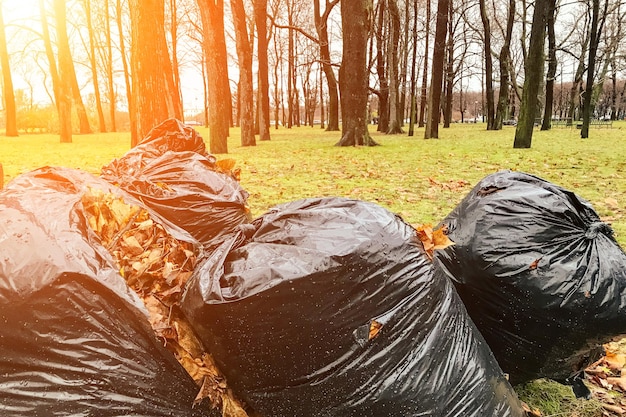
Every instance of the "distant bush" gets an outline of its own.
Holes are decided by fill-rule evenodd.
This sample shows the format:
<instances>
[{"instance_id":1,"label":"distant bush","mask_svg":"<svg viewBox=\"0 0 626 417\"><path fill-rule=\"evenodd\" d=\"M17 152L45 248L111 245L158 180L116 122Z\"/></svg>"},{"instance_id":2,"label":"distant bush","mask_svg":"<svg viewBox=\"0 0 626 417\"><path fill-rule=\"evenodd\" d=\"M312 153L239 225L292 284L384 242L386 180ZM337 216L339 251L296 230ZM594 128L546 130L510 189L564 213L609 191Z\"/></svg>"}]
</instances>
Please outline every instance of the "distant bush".
<instances>
[{"instance_id":1,"label":"distant bush","mask_svg":"<svg viewBox=\"0 0 626 417\"><path fill-rule=\"evenodd\" d=\"M40 132L41 133L52 133L58 131L58 118L56 110L54 106L49 105L47 106L33 106L27 109L20 109L17 113L17 121L18 129L25 132L30 133Z\"/></svg>"}]
</instances>

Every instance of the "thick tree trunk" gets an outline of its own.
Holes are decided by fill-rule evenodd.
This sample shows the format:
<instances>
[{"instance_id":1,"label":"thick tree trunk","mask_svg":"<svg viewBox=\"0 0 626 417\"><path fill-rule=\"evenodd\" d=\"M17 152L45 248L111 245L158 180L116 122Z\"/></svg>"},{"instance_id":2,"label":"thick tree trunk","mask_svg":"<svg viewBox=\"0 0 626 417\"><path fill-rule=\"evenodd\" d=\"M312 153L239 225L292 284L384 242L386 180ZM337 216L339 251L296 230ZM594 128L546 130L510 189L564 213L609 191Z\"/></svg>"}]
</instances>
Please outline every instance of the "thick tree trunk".
<instances>
[{"instance_id":1,"label":"thick tree trunk","mask_svg":"<svg viewBox=\"0 0 626 417\"><path fill-rule=\"evenodd\" d=\"M2 72L2 89L6 114L6 119L5 134L9 137L17 137L18 135L15 97L13 88L13 84L6 39L4 19L2 12L2 6L0 3L0 68ZM2 171L0 165L0 190L2 187Z\"/></svg>"},{"instance_id":2,"label":"thick tree trunk","mask_svg":"<svg viewBox=\"0 0 626 417\"><path fill-rule=\"evenodd\" d=\"M314 0L314 12L316 28L319 37L320 57L322 68L325 75L328 88L329 99L328 110L328 123L326 131L339 131L339 99L337 81L331 64L329 42L327 23L329 15L335 5L339 4L339 0L326 1L324 13L320 15L320 0ZM323 101L323 97L320 99Z\"/></svg>"},{"instance_id":3,"label":"thick tree trunk","mask_svg":"<svg viewBox=\"0 0 626 417\"><path fill-rule=\"evenodd\" d=\"M341 13L343 40L343 57L339 73L339 82L341 98L342 120L342 137L336 146L377 145L370 135L368 131L368 111L369 73L367 63L367 42L370 30L370 23L373 10L372 0L343 0L341 7Z\"/></svg>"},{"instance_id":4,"label":"thick tree trunk","mask_svg":"<svg viewBox=\"0 0 626 417\"><path fill-rule=\"evenodd\" d=\"M254 0L253 3L255 19L255 24L258 36L258 50L257 54L258 64L258 86L257 105L259 117L259 138L261 141L270 140L270 135L269 131L270 123L269 82L268 46L267 35L267 0Z\"/></svg>"},{"instance_id":5,"label":"thick tree trunk","mask_svg":"<svg viewBox=\"0 0 626 417\"><path fill-rule=\"evenodd\" d=\"M252 59L252 52L248 35L246 17L244 5L242 0L231 0L231 9L233 17L236 39L236 45L239 62L239 81L238 100L240 104L240 110L238 113L241 130L241 146L256 146L254 127L254 107L253 84Z\"/></svg>"},{"instance_id":6,"label":"thick tree trunk","mask_svg":"<svg viewBox=\"0 0 626 417\"><path fill-rule=\"evenodd\" d=\"M201 14L204 37L203 45L207 59L207 67L209 99L210 153L228 153L227 141L232 111L231 95L228 77L227 55L224 28L224 7L223 0L197 0Z\"/></svg>"},{"instance_id":7,"label":"thick tree trunk","mask_svg":"<svg viewBox=\"0 0 626 417\"><path fill-rule=\"evenodd\" d=\"M438 0L435 40L433 55L431 82L431 86L428 98L428 114L424 139L438 138L438 132L440 113L440 105L443 79L448 16L449 10L449 0Z\"/></svg>"},{"instance_id":8,"label":"thick tree trunk","mask_svg":"<svg viewBox=\"0 0 626 417\"><path fill-rule=\"evenodd\" d=\"M550 0L547 19L548 56L548 68L546 76L545 95L545 103L544 112L541 129L543 131L551 129L551 125L554 103L554 84L557 70L556 49L555 22L556 4L556 0Z\"/></svg>"},{"instance_id":9,"label":"thick tree trunk","mask_svg":"<svg viewBox=\"0 0 626 417\"><path fill-rule=\"evenodd\" d=\"M509 0L505 39L499 55L500 83L499 93L495 119L494 125L494 129L498 130L502 129L503 121L508 115L510 73L511 60L510 55L510 46L512 37L512 33L515 17L515 0Z\"/></svg>"},{"instance_id":10,"label":"thick tree trunk","mask_svg":"<svg viewBox=\"0 0 626 417\"><path fill-rule=\"evenodd\" d=\"M137 137L143 138L152 128L170 117L181 118L180 109L176 104L176 98L172 96L172 68L165 40L164 23L164 0L131 0L130 4L132 36L131 55L131 65L133 77L133 89L134 107L137 113Z\"/></svg>"},{"instance_id":11,"label":"thick tree trunk","mask_svg":"<svg viewBox=\"0 0 626 417\"><path fill-rule=\"evenodd\" d=\"M520 106L520 115L516 130L514 144L514 148L530 148L531 146L534 123L537 112L537 99L541 83L543 77L545 33L547 13L550 2L550 0L536 0L533 16L529 47L525 66L524 85L522 97L522 102Z\"/></svg>"}]
</instances>

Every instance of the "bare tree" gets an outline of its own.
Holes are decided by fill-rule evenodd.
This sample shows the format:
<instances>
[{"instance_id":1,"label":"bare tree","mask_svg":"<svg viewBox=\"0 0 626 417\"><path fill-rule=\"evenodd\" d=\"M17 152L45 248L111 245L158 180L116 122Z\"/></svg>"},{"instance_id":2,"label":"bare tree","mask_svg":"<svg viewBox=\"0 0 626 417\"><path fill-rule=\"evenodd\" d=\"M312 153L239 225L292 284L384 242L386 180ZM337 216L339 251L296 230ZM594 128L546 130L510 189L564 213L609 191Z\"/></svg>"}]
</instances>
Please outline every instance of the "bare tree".
<instances>
[{"instance_id":1,"label":"bare tree","mask_svg":"<svg viewBox=\"0 0 626 417\"><path fill-rule=\"evenodd\" d=\"M418 121L418 127L424 127L427 102L428 71L428 61L427 57L429 49L430 31L431 9L431 0L426 0L425 42L425 57L423 65L423 70L421 90L420 108L419 112Z\"/></svg>"},{"instance_id":2,"label":"bare tree","mask_svg":"<svg viewBox=\"0 0 626 417\"><path fill-rule=\"evenodd\" d=\"M502 129L503 121L507 115L510 89L509 89L511 69L512 65L510 49L511 45L512 35L515 18L515 0L509 0L507 12L507 18L504 41L499 54L499 70L500 74L499 87L499 92L497 105L494 125L494 129L498 130Z\"/></svg>"},{"instance_id":3,"label":"bare tree","mask_svg":"<svg viewBox=\"0 0 626 417\"><path fill-rule=\"evenodd\" d=\"M583 120L581 132L581 138L588 138L589 132L589 126L593 109L591 105L592 99L596 60L597 52L608 10L609 0L605 0L602 14L600 16L600 0L592 0L592 13L591 28L589 50L587 70L587 77L585 90L583 94Z\"/></svg>"},{"instance_id":4,"label":"bare tree","mask_svg":"<svg viewBox=\"0 0 626 417\"><path fill-rule=\"evenodd\" d=\"M209 100L210 152L215 153L228 153L227 141L232 111L230 85L229 87L226 45L224 30L224 5L223 0L197 0L201 14L204 38L203 48L204 47L207 60L207 67Z\"/></svg>"},{"instance_id":5,"label":"bare tree","mask_svg":"<svg viewBox=\"0 0 626 417\"><path fill-rule=\"evenodd\" d=\"M115 15L119 38L119 45L125 83L126 95L128 105L131 136L131 146L134 146L140 142L139 130L137 127L137 113L135 108L130 77L130 72L126 49L123 21L123 10L121 0L116 0L116 11ZM113 82L112 71L109 80L110 89L112 88Z\"/></svg>"},{"instance_id":6,"label":"bare tree","mask_svg":"<svg viewBox=\"0 0 626 417\"><path fill-rule=\"evenodd\" d=\"M117 131L116 114L116 98L114 86L113 69L113 55L111 27L110 5L109 0L104 0L104 17L103 15L105 31L106 57L106 62L105 67L108 89L107 94L109 102L109 107L110 129L113 133ZM123 58L125 63L125 52L123 48L123 43L120 43L120 54L124 54ZM124 69L126 69L126 65L124 65ZM130 95L126 98L130 99Z\"/></svg>"},{"instance_id":7,"label":"bare tree","mask_svg":"<svg viewBox=\"0 0 626 417\"><path fill-rule=\"evenodd\" d=\"M491 45L491 27L489 18L486 7L486 0L479 0L480 13L484 31L483 34L484 43L483 48L484 52L485 76L485 89L486 103L487 125L487 130L495 130L495 110L493 82L493 67Z\"/></svg>"},{"instance_id":8,"label":"bare tree","mask_svg":"<svg viewBox=\"0 0 626 417\"><path fill-rule=\"evenodd\" d=\"M253 4L255 20L255 26L257 31L258 59L258 96L257 103L259 118L259 138L261 141L270 140L270 135L269 131L270 121L269 86L268 40L267 19L267 0L253 0Z\"/></svg>"},{"instance_id":9,"label":"bare tree","mask_svg":"<svg viewBox=\"0 0 626 417\"><path fill-rule=\"evenodd\" d=\"M241 128L241 146L255 146L256 144L254 129L254 108L253 85L252 56L251 43L248 36L246 15L244 5L242 0L231 0L231 9L233 17L236 40L236 45L239 64L239 71L238 96L240 107L238 114Z\"/></svg>"},{"instance_id":10,"label":"bare tree","mask_svg":"<svg viewBox=\"0 0 626 417\"><path fill-rule=\"evenodd\" d=\"M546 76L545 99L544 113L541 130L548 130L551 128L551 124L553 112L554 92L554 85L557 69L556 44L555 24L556 14L556 0L550 0L548 8L547 21L548 55L548 68Z\"/></svg>"},{"instance_id":11,"label":"bare tree","mask_svg":"<svg viewBox=\"0 0 626 417\"><path fill-rule=\"evenodd\" d=\"M172 89L173 81L172 65L169 59L165 38L164 25L164 0L130 0L132 38L131 57L131 64L133 79L133 91L134 107L137 117L137 138L142 138L156 125L169 118L175 118L182 119L182 109L175 93Z\"/></svg>"},{"instance_id":12,"label":"bare tree","mask_svg":"<svg viewBox=\"0 0 626 417\"><path fill-rule=\"evenodd\" d=\"M428 97L428 115L425 132L425 139L438 138L438 131L440 115L440 106L444 68L445 50L449 9L449 2L453 0L438 0L435 40L433 55L431 82L430 91Z\"/></svg>"},{"instance_id":13,"label":"bare tree","mask_svg":"<svg viewBox=\"0 0 626 417\"><path fill-rule=\"evenodd\" d=\"M98 126L100 132L107 132L106 126L100 93L100 89L98 77L98 68L95 47L95 33L92 21L92 13L91 0L83 0L82 4L83 4L86 20L88 34L89 50L89 56L95 100L96 107L98 118Z\"/></svg>"},{"instance_id":14,"label":"bare tree","mask_svg":"<svg viewBox=\"0 0 626 417\"><path fill-rule=\"evenodd\" d=\"M342 137L337 144L338 146L377 145L368 132L368 112L369 72L367 68L367 42L370 32L373 9L372 0L343 0L341 7L341 15L343 39L343 48L342 61L339 73L339 83L341 99L342 119Z\"/></svg>"},{"instance_id":15,"label":"bare tree","mask_svg":"<svg viewBox=\"0 0 626 417\"><path fill-rule=\"evenodd\" d=\"M520 108L520 115L516 129L514 144L514 148L530 148L531 146L533 129L537 107L537 99L543 74L544 62L544 52L546 21L550 0L536 0L532 23L529 48L525 64L524 85L521 105Z\"/></svg>"},{"instance_id":16,"label":"bare tree","mask_svg":"<svg viewBox=\"0 0 626 417\"><path fill-rule=\"evenodd\" d=\"M85 107L80 92L74 64L71 53L67 31L66 6L66 2L61 0L55 0L54 4L58 54L59 65L58 66L61 79L65 78L70 87L72 104L76 107L79 123L79 133L84 134L92 132Z\"/></svg>"},{"instance_id":17,"label":"bare tree","mask_svg":"<svg viewBox=\"0 0 626 417\"><path fill-rule=\"evenodd\" d=\"M327 131L339 131L339 100L337 82L334 71L331 64L330 53L330 43L328 33L328 18L334 6L338 4L340 0L325 0L325 5L324 12L320 13L320 0L314 0L314 15L316 28L319 40L320 56L320 60L327 84L329 97L328 114L329 114Z\"/></svg>"},{"instance_id":18,"label":"bare tree","mask_svg":"<svg viewBox=\"0 0 626 417\"><path fill-rule=\"evenodd\" d=\"M400 99L399 94L400 84L400 80L398 68L400 33L400 14L396 0L387 0L390 17L390 29L391 35L388 54L390 57L389 71L390 91L389 103L390 107L390 124L386 133L391 134L404 133L401 127L401 123L403 118L403 112L400 106Z\"/></svg>"},{"instance_id":19,"label":"bare tree","mask_svg":"<svg viewBox=\"0 0 626 417\"><path fill-rule=\"evenodd\" d=\"M0 2L0 66L2 73L2 81L3 79L2 89L6 113L6 119L5 134L9 137L14 137L18 136L16 106L11 69L9 62L9 57L6 39L5 25L2 10L2 5ZM2 187L2 170L0 164L0 190Z\"/></svg>"}]
</instances>

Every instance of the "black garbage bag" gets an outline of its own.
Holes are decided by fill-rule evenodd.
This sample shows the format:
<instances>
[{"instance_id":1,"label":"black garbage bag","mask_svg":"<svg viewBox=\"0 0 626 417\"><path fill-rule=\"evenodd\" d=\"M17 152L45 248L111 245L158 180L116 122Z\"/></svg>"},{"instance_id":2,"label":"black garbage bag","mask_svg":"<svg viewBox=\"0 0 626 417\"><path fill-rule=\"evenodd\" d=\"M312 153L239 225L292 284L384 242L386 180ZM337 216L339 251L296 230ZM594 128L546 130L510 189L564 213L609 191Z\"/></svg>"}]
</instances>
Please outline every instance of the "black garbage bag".
<instances>
[{"instance_id":1,"label":"black garbage bag","mask_svg":"<svg viewBox=\"0 0 626 417\"><path fill-rule=\"evenodd\" d=\"M160 124L152 128L145 138L142 139L140 143L125 153L122 157L115 159L110 163L102 168L102 175L106 178L115 179L125 175L132 176L141 171L144 166L152 160L161 156L167 152L194 152L209 158L215 163L216 159L208 153L203 139L197 131L174 118L166 120Z\"/></svg>"},{"instance_id":2,"label":"black garbage bag","mask_svg":"<svg viewBox=\"0 0 626 417\"><path fill-rule=\"evenodd\" d=\"M114 188L105 181L79 171L60 168L44 168L15 178L0 194L0 349L0 416L17 416L191 416L209 415L208 404L191 409L198 387L182 367L155 336L142 303L119 274L106 249L92 241L80 203L81 196L88 186L112 192Z\"/></svg>"},{"instance_id":3,"label":"black garbage bag","mask_svg":"<svg viewBox=\"0 0 626 417\"><path fill-rule=\"evenodd\" d=\"M443 274L451 278L472 319L485 338L503 370L509 374L511 382L515 384L542 377L565 381L586 365L587 355L612 337L626 331L626 256L615 240L609 226L601 221L589 203L575 194L538 177L518 172L501 171L483 179L442 222L455 245L437 252L435 259L436 274Z\"/></svg>"},{"instance_id":4,"label":"black garbage bag","mask_svg":"<svg viewBox=\"0 0 626 417\"><path fill-rule=\"evenodd\" d=\"M232 232L239 224L248 223L250 219L247 204L248 193L242 188L238 181L228 174L216 171L213 161L195 152L173 152L169 151L147 163L132 175L124 175L114 178L108 175L103 177L141 201L142 205L156 213L158 217L185 230L206 247L213 247L221 242L221 237Z\"/></svg>"},{"instance_id":5,"label":"black garbage bag","mask_svg":"<svg viewBox=\"0 0 626 417\"><path fill-rule=\"evenodd\" d=\"M433 278L431 264L416 238L415 231L398 217L374 204L337 198L302 200L279 206L255 221L214 251L198 269L189 282L181 304L190 321L226 376L230 386L256 411L265 416L430 416L434 417L523 416L521 406L482 338L476 330L449 280Z\"/></svg>"}]
</instances>

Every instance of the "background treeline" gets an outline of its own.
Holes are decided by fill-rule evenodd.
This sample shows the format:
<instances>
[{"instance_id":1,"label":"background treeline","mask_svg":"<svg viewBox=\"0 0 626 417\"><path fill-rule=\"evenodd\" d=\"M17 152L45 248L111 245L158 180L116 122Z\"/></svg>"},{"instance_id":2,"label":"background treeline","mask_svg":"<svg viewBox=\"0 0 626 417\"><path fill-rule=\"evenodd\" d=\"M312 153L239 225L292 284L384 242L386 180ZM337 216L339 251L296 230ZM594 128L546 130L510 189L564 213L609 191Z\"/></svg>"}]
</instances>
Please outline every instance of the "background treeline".
<instances>
[{"instance_id":1,"label":"background treeline","mask_svg":"<svg viewBox=\"0 0 626 417\"><path fill-rule=\"evenodd\" d=\"M344 81L357 70L343 59L347 52L344 41L361 28L352 23L361 22L367 37L359 52L364 54L369 83L366 122L376 121L381 132L398 133L427 124L429 114L445 127L454 122L485 120L488 129L500 129L505 121L518 118L526 80L538 85L538 94L533 100L534 119L541 117L545 129L553 118L581 120L587 108L590 118L623 119L626 113L626 49L624 22L626 4L618 0L540 0L536 1L492 0L331 0L25 0L2 2L0 21L0 61L3 79L3 120L8 136L23 131L54 131L70 142L72 132L131 130L134 142L166 116L196 121L211 127L211 139L222 152L229 126L242 126L242 145L253 145L256 139L269 140L271 128L312 125L339 131L342 118L340 68L344 64ZM541 66L538 70L528 68L533 27L542 29ZM544 13L535 19L539 7Z\"/></svg>"}]
</instances>

